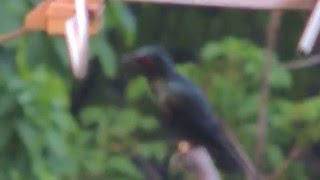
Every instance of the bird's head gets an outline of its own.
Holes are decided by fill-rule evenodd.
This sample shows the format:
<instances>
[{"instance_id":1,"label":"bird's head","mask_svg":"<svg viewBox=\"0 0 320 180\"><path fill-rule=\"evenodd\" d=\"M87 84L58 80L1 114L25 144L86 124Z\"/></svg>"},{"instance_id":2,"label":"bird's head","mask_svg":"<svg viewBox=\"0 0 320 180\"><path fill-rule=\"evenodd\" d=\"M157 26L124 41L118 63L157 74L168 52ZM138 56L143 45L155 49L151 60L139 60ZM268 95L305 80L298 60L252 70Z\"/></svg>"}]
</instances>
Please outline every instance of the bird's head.
<instances>
[{"instance_id":1,"label":"bird's head","mask_svg":"<svg viewBox=\"0 0 320 180\"><path fill-rule=\"evenodd\" d=\"M146 46L136 50L131 53L124 55L122 59L124 64L129 68L132 68L140 74L141 74L149 78L158 77L163 77L168 76L172 73L174 72L174 64L172 59L169 53L163 48L159 46Z\"/></svg>"}]
</instances>

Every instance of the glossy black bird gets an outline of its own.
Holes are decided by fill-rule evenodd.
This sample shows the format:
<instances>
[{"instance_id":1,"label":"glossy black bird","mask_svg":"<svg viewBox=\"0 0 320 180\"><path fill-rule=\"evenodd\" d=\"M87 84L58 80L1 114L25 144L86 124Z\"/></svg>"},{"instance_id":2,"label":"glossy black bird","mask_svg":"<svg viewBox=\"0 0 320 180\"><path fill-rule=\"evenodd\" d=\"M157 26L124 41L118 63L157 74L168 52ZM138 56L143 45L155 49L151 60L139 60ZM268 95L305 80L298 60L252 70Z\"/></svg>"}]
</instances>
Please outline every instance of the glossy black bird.
<instances>
[{"instance_id":1,"label":"glossy black bird","mask_svg":"<svg viewBox=\"0 0 320 180\"><path fill-rule=\"evenodd\" d=\"M201 91L190 81L175 71L175 67L172 59L166 50L158 46L146 46L124 56L123 60L128 67L137 69L139 73L146 77L152 91L156 96L156 101L164 117L163 123L180 138L196 144L205 146L209 151L213 157L218 167L224 170L233 171L239 170L244 166L244 162L235 147L226 135L221 125Z\"/></svg>"}]
</instances>

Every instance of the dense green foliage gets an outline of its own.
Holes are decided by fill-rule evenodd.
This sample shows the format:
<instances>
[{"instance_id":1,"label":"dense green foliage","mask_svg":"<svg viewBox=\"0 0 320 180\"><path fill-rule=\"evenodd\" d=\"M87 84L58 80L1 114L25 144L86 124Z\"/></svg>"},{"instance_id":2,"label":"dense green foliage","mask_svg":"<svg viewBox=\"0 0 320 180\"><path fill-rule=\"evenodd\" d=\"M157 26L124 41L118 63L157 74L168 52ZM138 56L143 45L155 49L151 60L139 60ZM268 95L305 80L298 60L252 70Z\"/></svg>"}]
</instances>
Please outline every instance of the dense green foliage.
<instances>
[{"instance_id":1,"label":"dense green foliage","mask_svg":"<svg viewBox=\"0 0 320 180\"><path fill-rule=\"evenodd\" d=\"M70 110L74 100L72 96L73 91L82 86L71 75L64 41L58 37L48 37L45 33L36 32L0 46L0 179L142 179L144 173L132 159L137 156L150 160L156 167L161 166L165 169L172 150L170 143L157 123L155 109L152 105L152 97L143 78L133 78L127 83L123 93L117 92L118 99L112 90L115 86L112 80L122 78L122 73L118 73L119 68L118 55L126 49L143 44L161 43L170 48L200 49L199 60L178 65L178 70L187 76L203 89L220 118L233 130L249 155L253 158L256 136L256 122L259 103L261 76L264 55L264 50L261 46L267 17L265 13L232 11L224 11L213 14L209 9L173 8L144 5L131 7L139 13L134 16L126 5L119 3L109 3L106 10L104 27L100 35L93 37L90 46L93 58L99 65L97 76L90 80L91 91L88 96L89 100L82 104L79 112L72 114ZM301 16L289 14L284 21L285 27L281 34L287 33L286 30L294 28L287 36L280 36L279 54L274 54L270 76L271 95L268 105L268 134L263 172L269 173L279 166L286 158L293 144L307 151L320 140L320 97L317 95L310 97L305 92L310 88L314 88L317 94L319 88L312 85L318 74L317 71L291 73L281 63L283 58L292 58L295 44L301 27ZM5 0L0 7L0 33L8 32L20 26L27 11L39 1L29 0L22 2L14 0ZM316 158L311 162L306 158L302 158L290 164L288 169L280 179L305 179L316 178L313 167L320 163Z\"/></svg>"}]
</instances>

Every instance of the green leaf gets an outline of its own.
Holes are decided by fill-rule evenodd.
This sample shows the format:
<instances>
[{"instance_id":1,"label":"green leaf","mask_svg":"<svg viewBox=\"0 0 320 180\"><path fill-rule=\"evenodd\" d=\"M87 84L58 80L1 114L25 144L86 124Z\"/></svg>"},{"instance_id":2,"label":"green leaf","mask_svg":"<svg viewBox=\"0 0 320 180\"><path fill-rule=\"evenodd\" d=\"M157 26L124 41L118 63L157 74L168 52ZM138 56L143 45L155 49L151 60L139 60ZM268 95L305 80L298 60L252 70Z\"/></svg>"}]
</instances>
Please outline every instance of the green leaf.
<instances>
[{"instance_id":1,"label":"green leaf","mask_svg":"<svg viewBox=\"0 0 320 180\"><path fill-rule=\"evenodd\" d=\"M130 82L128 86L126 94L126 98L127 98L129 102L135 102L139 100L140 99L145 96L149 89L145 79L142 77L140 77Z\"/></svg>"},{"instance_id":2,"label":"green leaf","mask_svg":"<svg viewBox=\"0 0 320 180\"><path fill-rule=\"evenodd\" d=\"M138 147L139 153L140 153L144 156L150 158L156 158L158 160L163 160L167 154L168 153L168 149L165 143L160 141L153 141L155 142L150 142L142 144Z\"/></svg>"},{"instance_id":3,"label":"green leaf","mask_svg":"<svg viewBox=\"0 0 320 180\"><path fill-rule=\"evenodd\" d=\"M102 66L103 71L105 75L109 77L113 77L116 75L117 69L116 55L115 55L114 51L108 42L100 35L101 36L94 37L91 42L91 48L92 54L97 55Z\"/></svg>"},{"instance_id":4,"label":"green leaf","mask_svg":"<svg viewBox=\"0 0 320 180\"><path fill-rule=\"evenodd\" d=\"M279 89L288 89L291 85L292 81L290 72L284 67L282 66L278 63L277 63L273 65L270 73L269 82L271 86L271 87Z\"/></svg>"},{"instance_id":5,"label":"green leaf","mask_svg":"<svg viewBox=\"0 0 320 180\"><path fill-rule=\"evenodd\" d=\"M27 41L25 40L21 40L23 41L20 41L17 49L16 60L17 67L20 75L26 78L30 75L29 69L27 63L27 50L26 52L27 46Z\"/></svg>"},{"instance_id":6,"label":"green leaf","mask_svg":"<svg viewBox=\"0 0 320 180\"><path fill-rule=\"evenodd\" d=\"M131 161L130 159L124 156L113 156L108 159L108 175L110 172L110 177L118 177L118 179L132 179L136 180L143 179L143 177L141 173Z\"/></svg>"},{"instance_id":7,"label":"green leaf","mask_svg":"<svg viewBox=\"0 0 320 180\"><path fill-rule=\"evenodd\" d=\"M20 121L17 125L18 130L18 134L20 138L23 142L24 144L27 148L31 156L32 157L39 156L41 152L41 149L43 145L43 138L36 129L29 124L24 121Z\"/></svg>"},{"instance_id":8,"label":"green leaf","mask_svg":"<svg viewBox=\"0 0 320 180\"><path fill-rule=\"evenodd\" d=\"M16 120L10 119L10 121L6 118L2 117L0 121L0 147L1 149L5 148L5 147L9 141L12 136L13 136L14 130L14 121Z\"/></svg>"},{"instance_id":9,"label":"green leaf","mask_svg":"<svg viewBox=\"0 0 320 180\"><path fill-rule=\"evenodd\" d=\"M284 157L281 151L280 147L272 145L269 145L267 151L268 149L267 153L268 151L269 162L271 163L272 167L276 167L277 166L283 161Z\"/></svg>"},{"instance_id":10,"label":"green leaf","mask_svg":"<svg viewBox=\"0 0 320 180\"><path fill-rule=\"evenodd\" d=\"M128 46L132 45L135 39L136 27L136 22L134 16L123 2L115 1L110 1L108 5L108 7L106 15L107 25L114 26L118 28L124 33L126 45Z\"/></svg>"},{"instance_id":11,"label":"green leaf","mask_svg":"<svg viewBox=\"0 0 320 180\"><path fill-rule=\"evenodd\" d=\"M52 38L53 46L54 44L54 49L57 53L64 64L65 67L69 67L69 58L68 51L65 40L64 39L60 37L61 38L57 37L53 37L55 38Z\"/></svg>"}]
</instances>

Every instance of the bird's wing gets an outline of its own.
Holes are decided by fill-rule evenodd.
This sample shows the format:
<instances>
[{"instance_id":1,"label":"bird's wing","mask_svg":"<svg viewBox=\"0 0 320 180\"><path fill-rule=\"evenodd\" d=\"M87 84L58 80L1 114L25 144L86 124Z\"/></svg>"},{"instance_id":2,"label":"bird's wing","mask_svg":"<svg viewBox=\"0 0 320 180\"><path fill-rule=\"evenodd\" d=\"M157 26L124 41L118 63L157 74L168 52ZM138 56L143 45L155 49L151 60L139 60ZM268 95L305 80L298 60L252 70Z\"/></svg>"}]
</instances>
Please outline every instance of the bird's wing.
<instances>
[{"instance_id":1,"label":"bird's wing","mask_svg":"<svg viewBox=\"0 0 320 180\"><path fill-rule=\"evenodd\" d=\"M218 166L219 166L225 169L238 169L241 165L239 162L241 158L234 146L225 133L221 125L204 96L199 89L186 79L179 77L168 82L168 91L169 91L166 102L167 109L170 109L170 118L172 122L171 125L180 130L184 137L206 146L216 159Z\"/></svg>"}]
</instances>

